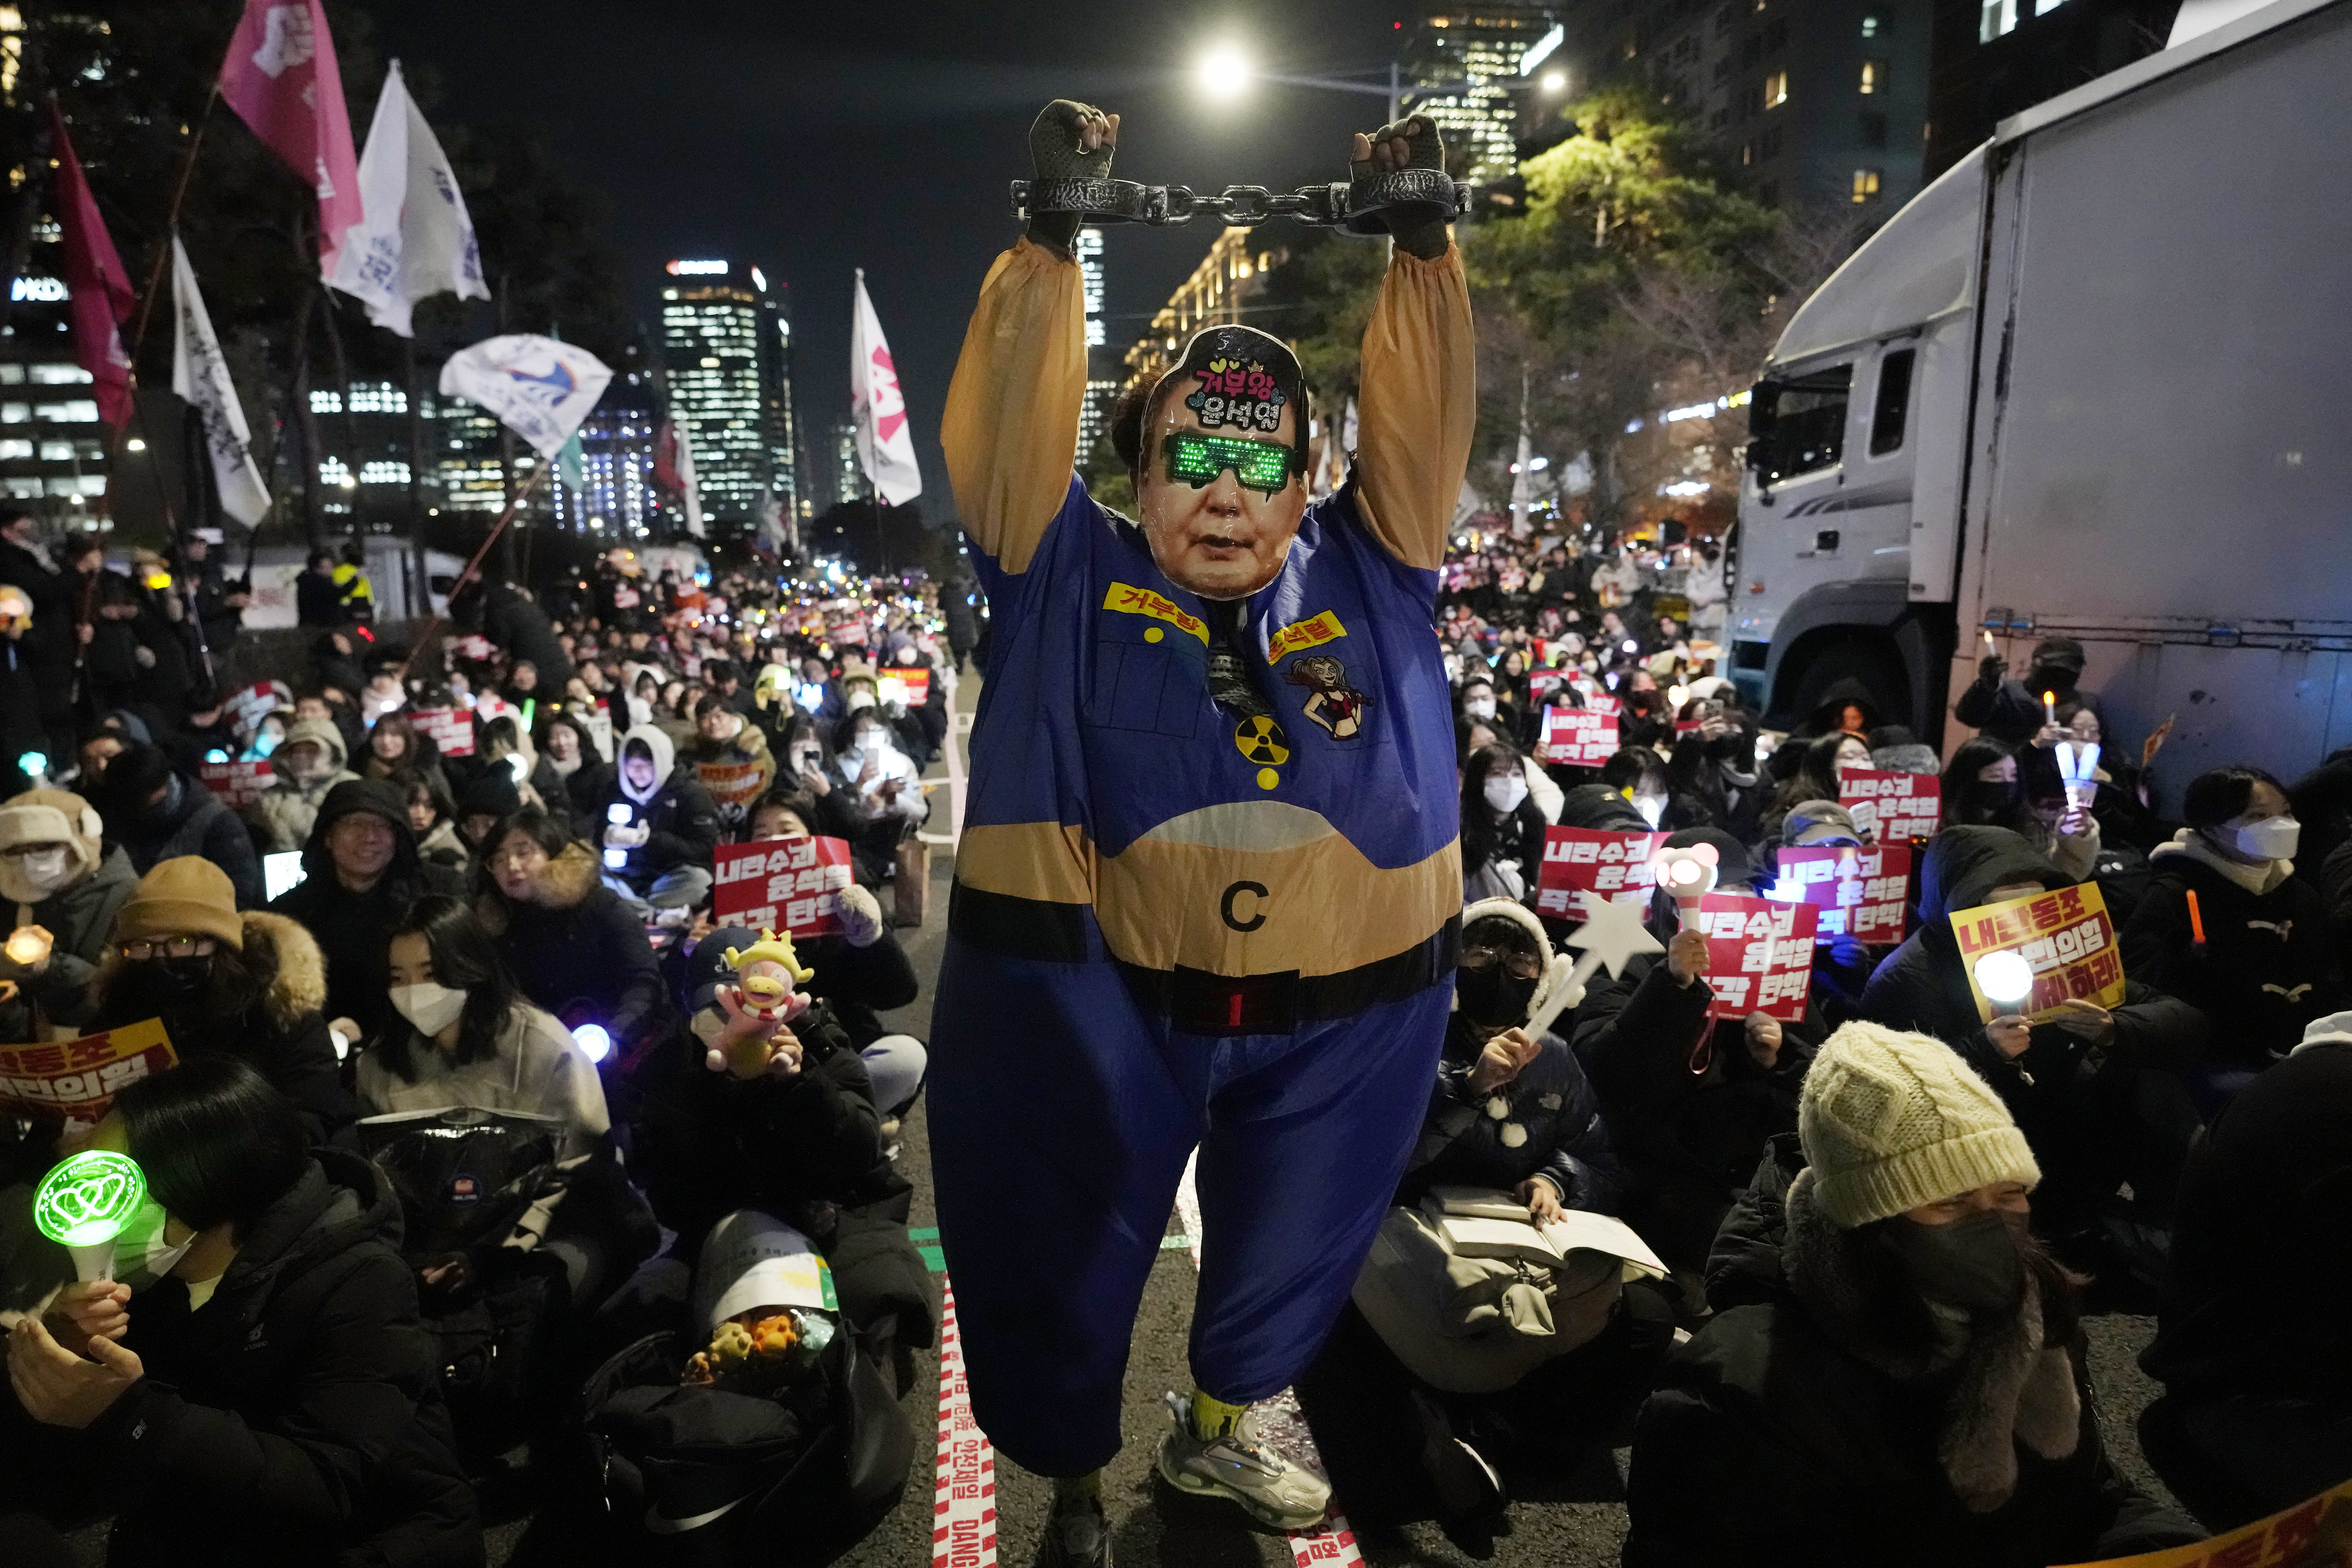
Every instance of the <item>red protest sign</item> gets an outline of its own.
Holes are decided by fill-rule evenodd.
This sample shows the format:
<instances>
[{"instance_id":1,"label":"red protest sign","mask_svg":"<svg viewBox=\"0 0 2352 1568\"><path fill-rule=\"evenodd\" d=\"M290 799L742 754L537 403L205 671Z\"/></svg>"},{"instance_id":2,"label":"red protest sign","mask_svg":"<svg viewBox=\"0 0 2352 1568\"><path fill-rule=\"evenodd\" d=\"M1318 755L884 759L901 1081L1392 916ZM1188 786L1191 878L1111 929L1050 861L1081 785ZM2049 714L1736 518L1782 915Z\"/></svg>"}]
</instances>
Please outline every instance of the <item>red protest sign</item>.
<instances>
[{"instance_id":1,"label":"red protest sign","mask_svg":"<svg viewBox=\"0 0 2352 1568\"><path fill-rule=\"evenodd\" d=\"M229 696L224 706L228 709L233 727L248 736L256 732L262 719L274 711L292 708L293 703L290 689L281 682L259 682L242 688Z\"/></svg>"},{"instance_id":2,"label":"red protest sign","mask_svg":"<svg viewBox=\"0 0 2352 1568\"><path fill-rule=\"evenodd\" d=\"M2082 998L2107 1009L2120 1006L2126 985L2113 924L2096 883L2085 884L1958 912L1950 916L1966 972L1983 1021L1996 1017L1994 1001L1987 995L1978 970L1979 959L1993 953L2014 953L2024 958L2032 970L2032 989L2022 1003L2004 997L2000 1011L2021 1014L2036 1024L2057 1015L2061 1001Z\"/></svg>"},{"instance_id":3,"label":"red protest sign","mask_svg":"<svg viewBox=\"0 0 2352 1568\"><path fill-rule=\"evenodd\" d=\"M1865 944L1894 944L1902 941L1912 851L1906 842L1874 847L1825 846L1811 848L1781 848L1777 852L1779 870L1773 897L1810 904L1818 911L1817 935L1824 937L1848 932Z\"/></svg>"},{"instance_id":4,"label":"red protest sign","mask_svg":"<svg viewBox=\"0 0 2352 1568\"><path fill-rule=\"evenodd\" d=\"M462 709L413 709L407 716L417 731L432 739L443 757L469 757L475 753L475 736L472 715Z\"/></svg>"},{"instance_id":5,"label":"red protest sign","mask_svg":"<svg viewBox=\"0 0 2352 1568\"><path fill-rule=\"evenodd\" d=\"M827 837L798 837L719 847L714 855L713 919L716 923L783 931L795 938L829 935L841 929L833 894L849 886L854 879L847 841Z\"/></svg>"},{"instance_id":6,"label":"red protest sign","mask_svg":"<svg viewBox=\"0 0 2352 1568\"><path fill-rule=\"evenodd\" d=\"M275 778L271 764L267 759L226 762L209 762L199 765L199 777L207 789L232 810L240 810L256 798L271 788Z\"/></svg>"},{"instance_id":7,"label":"red protest sign","mask_svg":"<svg viewBox=\"0 0 2352 1568\"><path fill-rule=\"evenodd\" d=\"M1849 810L1867 833L1874 830L1875 841L1886 844L1932 837L1938 830L1940 821L1940 779L1934 775L1854 768L1840 770L1839 803Z\"/></svg>"},{"instance_id":8,"label":"red protest sign","mask_svg":"<svg viewBox=\"0 0 2352 1568\"><path fill-rule=\"evenodd\" d=\"M877 686L880 701L885 704L896 702L909 709L922 707L927 701L930 677L929 669L917 667L884 667L877 671Z\"/></svg>"},{"instance_id":9,"label":"red protest sign","mask_svg":"<svg viewBox=\"0 0 2352 1568\"><path fill-rule=\"evenodd\" d=\"M700 763L696 766L698 779L716 802L723 807L747 808L762 792L764 769L759 762L745 763Z\"/></svg>"},{"instance_id":10,"label":"red protest sign","mask_svg":"<svg viewBox=\"0 0 2352 1568\"><path fill-rule=\"evenodd\" d=\"M177 1057L160 1019L148 1019L109 1031L66 1041L0 1048L0 1104L14 1112L58 1113L72 1120L94 1124L103 1117L113 1096L122 1086L176 1065Z\"/></svg>"},{"instance_id":11,"label":"red protest sign","mask_svg":"<svg viewBox=\"0 0 2352 1568\"><path fill-rule=\"evenodd\" d=\"M1542 762L1597 767L1620 750L1617 716L1613 711L1554 708L1545 709L1542 740L1537 755Z\"/></svg>"},{"instance_id":12,"label":"red protest sign","mask_svg":"<svg viewBox=\"0 0 2352 1568\"><path fill-rule=\"evenodd\" d=\"M1662 832L1616 831L1553 827L1547 828L1544 858L1538 875L1538 913L1561 918L1581 921L1584 912L1576 893L1586 892L1619 902L1645 905L1655 887L1654 854L1667 835Z\"/></svg>"},{"instance_id":13,"label":"red protest sign","mask_svg":"<svg viewBox=\"0 0 2352 1568\"><path fill-rule=\"evenodd\" d=\"M835 646L864 645L867 640L867 629L863 622L850 621L835 624L829 629L828 639Z\"/></svg>"},{"instance_id":14,"label":"red protest sign","mask_svg":"<svg viewBox=\"0 0 2352 1568\"><path fill-rule=\"evenodd\" d=\"M1817 913L1811 905L1726 893L1713 893L1702 899L1697 920L1706 937L1709 952L1710 1019L1740 1019L1758 1010L1783 1022L1802 1021L1807 1010Z\"/></svg>"}]
</instances>

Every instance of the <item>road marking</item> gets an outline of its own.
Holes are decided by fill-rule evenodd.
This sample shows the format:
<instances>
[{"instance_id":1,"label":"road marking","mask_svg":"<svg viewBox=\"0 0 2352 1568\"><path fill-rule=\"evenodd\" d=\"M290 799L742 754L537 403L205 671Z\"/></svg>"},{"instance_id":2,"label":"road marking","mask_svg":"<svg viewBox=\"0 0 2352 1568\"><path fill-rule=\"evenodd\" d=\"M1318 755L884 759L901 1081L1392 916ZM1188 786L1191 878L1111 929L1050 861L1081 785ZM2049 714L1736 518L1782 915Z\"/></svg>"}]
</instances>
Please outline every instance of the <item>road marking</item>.
<instances>
[{"instance_id":1,"label":"road marking","mask_svg":"<svg viewBox=\"0 0 2352 1568\"><path fill-rule=\"evenodd\" d=\"M1293 1390L1287 1388L1255 1407L1259 1428L1279 1447L1328 1480L1319 1454ZM1323 1524L1311 1531L1286 1532L1295 1568L1362 1563L1361 1555L1346 1516L1335 1506ZM1183 1237L1162 1239L1163 1250L1180 1245L1189 1250L1198 1270L1203 1232L1195 1179L1197 1150L1188 1161L1177 1195L1176 1209L1183 1228Z\"/></svg>"},{"instance_id":2,"label":"road marking","mask_svg":"<svg viewBox=\"0 0 2352 1568\"><path fill-rule=\"evenodd\" d=\"M939 1364L940 1409L935 1488L933 1568L994 1568L997 1563L994 1458L992 1447L973 1419L951 1284L943 1277Z\"/></svg>"}]
</instances>

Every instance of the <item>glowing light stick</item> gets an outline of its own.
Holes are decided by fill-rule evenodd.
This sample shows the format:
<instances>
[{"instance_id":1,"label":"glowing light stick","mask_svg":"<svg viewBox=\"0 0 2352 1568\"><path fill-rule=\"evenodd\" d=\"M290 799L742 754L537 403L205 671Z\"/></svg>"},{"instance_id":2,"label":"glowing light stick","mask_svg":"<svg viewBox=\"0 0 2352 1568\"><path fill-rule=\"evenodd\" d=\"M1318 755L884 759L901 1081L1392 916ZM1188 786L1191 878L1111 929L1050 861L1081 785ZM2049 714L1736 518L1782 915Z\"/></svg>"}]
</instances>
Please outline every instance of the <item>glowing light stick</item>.
<instances>
[{"instance_id":1,"label":"glowing light stick","mask_svg":"<svg viewBox=\"0 0 2352 1568\"><path fill-rule=\"evenodd\" d=\"M50 760L45 753L37 750L29 750L21 754L16 760L19 770L30 779L37 779L47 774Z\"/></svg>"},{"instance_id":2,"label":"glowing light stick","mask_svg":"<svg viewBox=\"0 0 2352 1568\"><path fill-rule=\"evenodd\" d=\"M43 926L32 925L20 927L13 931L0 948L10 960L22 967L30 967L47 958L52 950L53 937Z\"/></svg>"},{"instance_id":3,"label":"glowing light stick","mask_svg":"<svg viewBox=\"0 0 2352 1568\"><path fill-rule=\"evenodd\" d=\"M2195 951L2201 956L2206 951L2207 940L2201 919L2201 911L2197 894L2194 890L2189 890L2186 894L2192 932L2192 945Z\"/></svg>"},{"instance_id":4,"label":"glowing light stick","mask_svg":"<svg viewBox=\"0 0 2352 1568\"><path fill-rule=\"evenodd\" d=\"M2030 998L2034 982L2031 963L2021 955L2008 950L1988 953L1977 959L1973 970L1978 986L1989 1001L2003 1012L2012 1012Z\"/></svg>"},{"instance_id":5,"label":"glowing light stick","mask_svg":"<svg viewBox=\"0 0 2352 1568\"><path fill-rule=\"evenodd\" d=\"M39 1185L34 1201L35 1222L44 1235L71 1250L79 1281L110 1278L113 1267L115 1238L146 1201L146 1183L139 1166L126 1155L104 1150L87 1150L58 1165Z\"/></svg>"},{"instance_id":6,"label":"glowing light stick","mask_svg":"<svg viewBox=\"0 0 2352 1568\"><path fill-rule=\"evenodd\" d=\"M573 1039L592 1062L601 1064L611 1052L612 1041L609 1033L603 1026L593 1023L583 1023L572 1030Z\"/></svg>"},{"instance_id":7,"label":"glowing light stick","mask_svg":"<svg viewBox=\"0 0 2352 1568\"><path fill-rule=\"evenodd\" d=\"M1702 899L1717 886L1718 852L1713 845L1703 842L1686 847L1660 849L1654 859L1657 885L1671 895L1675 903L1682 930L1687 931L1696 928Z\"/></svg>"}]
</instances>

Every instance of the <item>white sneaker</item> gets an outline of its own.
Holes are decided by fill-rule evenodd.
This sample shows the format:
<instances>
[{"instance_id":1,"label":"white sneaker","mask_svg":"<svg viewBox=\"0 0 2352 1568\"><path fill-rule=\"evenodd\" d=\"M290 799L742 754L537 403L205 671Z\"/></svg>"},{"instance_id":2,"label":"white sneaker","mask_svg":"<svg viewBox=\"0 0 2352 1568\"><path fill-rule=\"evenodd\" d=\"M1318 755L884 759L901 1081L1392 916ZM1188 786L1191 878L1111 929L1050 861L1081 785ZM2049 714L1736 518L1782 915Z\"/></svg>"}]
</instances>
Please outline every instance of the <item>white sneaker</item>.
<instances>
[{"instance_id":1,"label":"white sneaker","mask_svg":"<svg viewBox=\"0 0 2352 1568\"><path fill-rule=\"evenodd\" d=\"M1158 1471L1171 1485L1189 1493L1226 1497L1263 1523L1283 1530L1307 1530L1323 1521L1328 1511L1331 1494L1328 1483L1279 1451L1257 1435L1254 1412L1244 1412L1231 1434L1205 1437L1194 1431L1190 1396L1171 1392L1164 1397L1173 1423L1160 1449Z\"/></svg>"}]
</instances>

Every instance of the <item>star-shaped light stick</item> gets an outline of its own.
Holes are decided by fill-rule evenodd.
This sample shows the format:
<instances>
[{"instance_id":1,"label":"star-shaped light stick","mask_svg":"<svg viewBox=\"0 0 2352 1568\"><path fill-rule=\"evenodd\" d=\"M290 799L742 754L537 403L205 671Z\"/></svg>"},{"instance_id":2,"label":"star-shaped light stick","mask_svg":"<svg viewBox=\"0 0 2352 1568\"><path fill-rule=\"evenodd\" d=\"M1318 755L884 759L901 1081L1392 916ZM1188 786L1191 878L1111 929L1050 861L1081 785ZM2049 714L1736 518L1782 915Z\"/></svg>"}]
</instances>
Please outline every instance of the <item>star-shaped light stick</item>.
<instances>
[{"instance_id":1,"label":"star-shaped light stick","mask_svg":"<svg viewBox=\"0 0 2352 1568\"><path fill-rule=\"evenodd\" d=\"M1605 963L1613 977L1621 975L1626 964L1635 955L1662 953L1664 947L1645 929L1641 906L1607 898L1579 889L1585 921L1567 943L1581 951L1562 982L1554 984L1544 1004L1526 1027L1530 1036L1538 1038L1564 1010L1580 1006L1585 996L1587 979Z\"/></svg>"}]
</instances>

